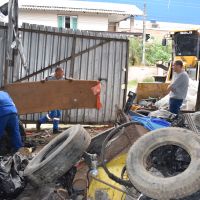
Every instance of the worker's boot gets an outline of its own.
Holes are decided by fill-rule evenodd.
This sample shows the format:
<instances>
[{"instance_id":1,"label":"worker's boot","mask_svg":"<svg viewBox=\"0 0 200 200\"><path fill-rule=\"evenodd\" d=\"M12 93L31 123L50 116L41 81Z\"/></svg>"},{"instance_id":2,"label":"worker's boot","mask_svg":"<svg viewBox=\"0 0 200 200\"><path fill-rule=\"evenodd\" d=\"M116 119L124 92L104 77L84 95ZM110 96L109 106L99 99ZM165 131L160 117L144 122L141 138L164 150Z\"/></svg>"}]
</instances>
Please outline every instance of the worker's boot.
<instances>
[{"instance_id":1,"label":"worker's boot","mask_svg":"<svg viewBox=\"0 0 200 200\"><path fill-rule=\"evenodd\" d=\"M53 129L53 134L58 134L62 132L61 130L57 129Z\"/></svg>"},{"instance_id":2,"label":"worker's boot","mask_svg":"<svg viewBox=\"0 0 200 200\"><path fill-rule=\"evenodd\" d=\"M36 124L36 127L37 131L38 131L42 130L40 128L41 124L39 120L38 120Z\"/></svg>"}]
</instances>

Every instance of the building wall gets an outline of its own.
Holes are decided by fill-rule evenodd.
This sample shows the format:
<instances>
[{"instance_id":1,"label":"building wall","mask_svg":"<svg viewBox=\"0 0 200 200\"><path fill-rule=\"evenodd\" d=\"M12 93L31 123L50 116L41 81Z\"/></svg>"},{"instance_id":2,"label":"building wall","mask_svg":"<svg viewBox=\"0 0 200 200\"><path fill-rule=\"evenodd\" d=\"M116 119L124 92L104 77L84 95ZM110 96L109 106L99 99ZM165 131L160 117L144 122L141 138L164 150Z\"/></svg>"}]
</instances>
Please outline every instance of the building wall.
<instances>
[{"instance_id":1,"label":"building wall","mask_svg":"<svg viewBox=\"0 0 200 200\"><path fill-rule=\"evenodd\" d=\"M57 21L57 14L55 12L39 11L24 11L20 10L19 15L19 23L21 24L25 22L26 23L42 25L49 26L57 27L58 26Z\"/></svg>"},{"instance_id":2,"label":"building wall","mask_svg":"<svg viewBox=\"0 0 200 200\"><path fill-rule=\"evenodd\" d=\"M83 30L89 30L104 31L108 31L108 17L106 16L98 15L94 16L96 15L78 15L78 29Z\"/></svg>"},{"instance_id":3,"label":"building wall","mask_svg":"<svg viewBox=\"0 0 200 200\"><path fill-rule=\"evenodd\" d=\"M74 16L78 16L78 27L76 27L80 30L87 30L104 31L108 31L108 16L98 15L91 15L76 13L59 12L43 11L28 11L20 10L19 15L19 23L21 24L24 22L32 24L35 24L49 26L58 27L58 23L57 18L58 15L64 15L68 16L69 15Z\"/></svg>"}]
</instances>

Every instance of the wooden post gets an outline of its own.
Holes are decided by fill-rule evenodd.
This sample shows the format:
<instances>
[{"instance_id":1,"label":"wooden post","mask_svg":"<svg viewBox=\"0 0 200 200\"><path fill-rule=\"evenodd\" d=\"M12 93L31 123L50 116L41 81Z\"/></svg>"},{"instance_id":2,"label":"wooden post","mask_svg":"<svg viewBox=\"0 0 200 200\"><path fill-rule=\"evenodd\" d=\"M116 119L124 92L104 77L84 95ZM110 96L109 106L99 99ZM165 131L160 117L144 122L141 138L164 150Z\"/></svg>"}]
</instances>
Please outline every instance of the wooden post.
<instances>
[{"instance_id":1,"label":"wooden post","mask_svg":"<svg viewBox=\"0 0 200 200\"><path fill-rule=\"evenodd\" d=\"M76 37L75 33L73 37L72 50L71 60L70 69L70 77L73 77L74 71L74 66L75 58L76 44Z\"/></svg>"}]
</instances>

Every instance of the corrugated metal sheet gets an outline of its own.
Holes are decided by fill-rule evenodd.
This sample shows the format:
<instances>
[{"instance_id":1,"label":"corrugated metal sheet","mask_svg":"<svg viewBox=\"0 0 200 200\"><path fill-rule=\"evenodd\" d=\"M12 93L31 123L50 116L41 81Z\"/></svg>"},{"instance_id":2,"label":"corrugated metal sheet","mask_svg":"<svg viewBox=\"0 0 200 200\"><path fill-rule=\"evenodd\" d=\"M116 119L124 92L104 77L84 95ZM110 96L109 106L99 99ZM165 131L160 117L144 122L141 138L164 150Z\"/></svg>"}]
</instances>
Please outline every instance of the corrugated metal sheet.
<instances>
[{"instance_id":1,"label":"corrugated metal sheet","mask_svg":"<svg viewBox=\"0 0 200 200\"><path fill-rule=\"evenodd\" d=\"M50 0L42 0L44 1L38 0L31 1L29 0L19 0L19 8L23 9L27 9L48 10L52 10L71 11L84 12L97 13L101 13L125 15L143 15L143 11L142 11L137 7L135 5L129 4L109 3L101 2L74 1L60 0L56 1Z\"/></svg>"},{"instance_id":2,"label":"corrugated metal sheet","mask_svg":"<svg viewBox=\"0 0 200 200\"><path fill-rule=\"evenodd\" d=\"M122 107L126 96L126 91L122 87L122 85L127 83L128 51L128 39L123 36L106 33L102 34L102 33L85 32L68 30L64 29L59 30L56 28L25 24L24 24L20 31L21 32L25 55L28 63L28 68L27 72L21 64L19 55L15 54L13 65L9 69L9 82L14 82L18 80L34 73L34 75L24 81L39 81L53 72L56 66L61 60L66 60L60 64L64 69L66 77L72 75L74 79L93 80L101 79L102 85L101 99L103 107L100 111L93 109L69 110L63 111L62 116L63 122L70 123L107 123L116 120L115 105ZM1 87L3 84L3 68L5 60L5 46L6 30L4 26L0 26L0 44L2 48L0 48L0 69ZM41 114L31 114L26 116L22 116L23 119L31 120L37 120Z\"/></svg>"}]
</instances>

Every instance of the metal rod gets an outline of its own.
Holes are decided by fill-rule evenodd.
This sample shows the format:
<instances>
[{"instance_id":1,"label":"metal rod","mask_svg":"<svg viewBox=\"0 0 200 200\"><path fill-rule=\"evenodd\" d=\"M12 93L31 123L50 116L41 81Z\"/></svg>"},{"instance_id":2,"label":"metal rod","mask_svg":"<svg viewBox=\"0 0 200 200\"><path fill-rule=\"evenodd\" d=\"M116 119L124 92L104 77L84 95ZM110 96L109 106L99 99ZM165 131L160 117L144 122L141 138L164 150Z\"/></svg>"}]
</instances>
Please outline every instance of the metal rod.
<instances>
[{"instance_id":1,"label":"metal rod","mask_svg":"<svg viewBox=\"0 0 200 200\"><path fill-rule=\"evenodd\" d=\"M144 9L143 24L143 36L142 51L142 65L145 65L145 52L146 38L146 0L144 0Z\"/></svg>"},{"instance_id":2,"label":"metal rod","mask_svg":"<svg viewBox=\"0 0 200 200\"><path fill-rule=\"evenodd\" d=\"M55 67L67 61L72 59L72 56L69 56L69 57L55 63L44 68L37 71L22 78L14 82L20 82L30 78L31 77L43 72L53 67ZM90 48L78 53L74 54L74 58L75 57L79 56L96 48L107 43L109 43L109 41L105 41L101 43L99 43L99 44L92 47L90 47Z\"/></svg>"}]
</instances>

